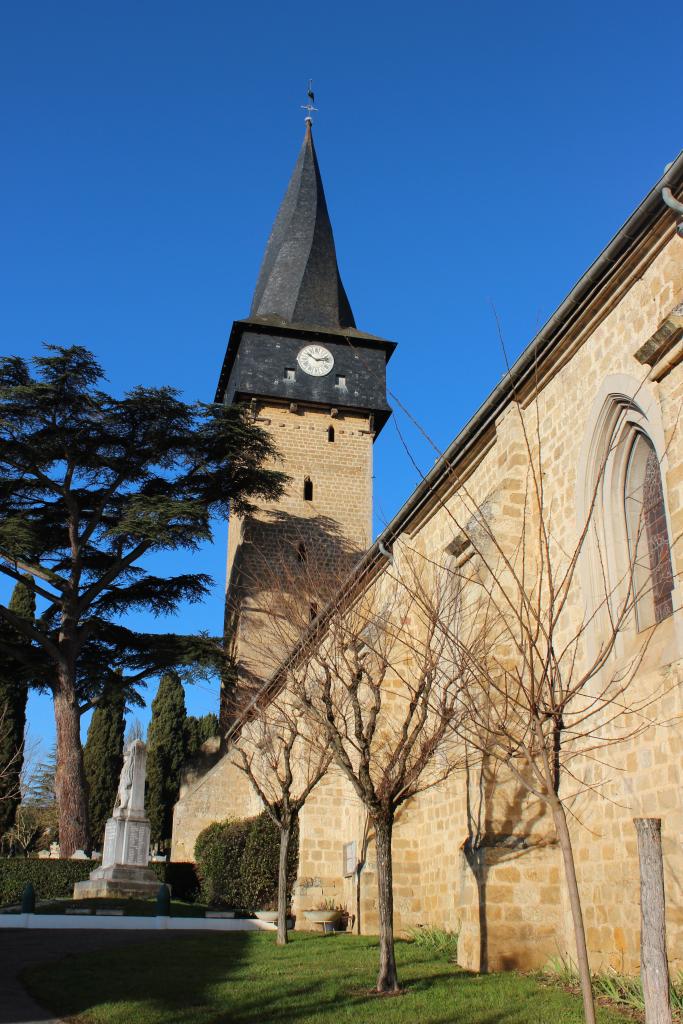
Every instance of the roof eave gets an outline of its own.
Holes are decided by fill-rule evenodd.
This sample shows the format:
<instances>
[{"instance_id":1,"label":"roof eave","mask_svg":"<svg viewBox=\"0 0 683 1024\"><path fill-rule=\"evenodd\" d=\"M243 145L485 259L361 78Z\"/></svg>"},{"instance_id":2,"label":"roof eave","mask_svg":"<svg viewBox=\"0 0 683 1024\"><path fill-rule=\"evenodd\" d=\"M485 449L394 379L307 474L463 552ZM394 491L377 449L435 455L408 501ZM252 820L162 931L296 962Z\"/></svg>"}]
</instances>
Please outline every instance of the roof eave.
<instances>
[{"instance_id":1,"label":"roof eave","mask_svg":"<svg viewBox=\"0 0 683 1024\"><path fill-rule=\"evenodd\" d=\"M480 438L501 413L519 387L560 342L571 314L582 304L590 302L595 291L617 264L627 258L658 220L668 216L675 231L675 219L662 200L662 189L668 187L677 195L683 187L683 150L659 180L522 353L482 405L466 424L343 582L333 602L322 610L282 664L264 684L254 700L278 686L289 664L294 663L314 637L323 631L327 620L338 605L376 576L386 562L386 552L417 515L457 462ZM250 707L228 732L227 739L250 712Z\"/></svg>"},{"instance_id":2,"label":"roof eave","mask_svg":"<svg viewBox=\"0 0 683 1024\"><path fill-rule=\"evenodd\" d=\"M661 198L662 189L668 186L676 193L683 188L683 150L630 217L580 279L476 412L464 426L375 542L386 544L403 530L425 497L439 484L465 450L471 447L492 422L496 420L513 396L532 374L538 374L540 365L562 341L563 333L575 311L585 303L590 303L594 294L612 270L632 252L658 220L670 218L672 233L675 229L675 218Z\"/></svg>"}]
</instances>

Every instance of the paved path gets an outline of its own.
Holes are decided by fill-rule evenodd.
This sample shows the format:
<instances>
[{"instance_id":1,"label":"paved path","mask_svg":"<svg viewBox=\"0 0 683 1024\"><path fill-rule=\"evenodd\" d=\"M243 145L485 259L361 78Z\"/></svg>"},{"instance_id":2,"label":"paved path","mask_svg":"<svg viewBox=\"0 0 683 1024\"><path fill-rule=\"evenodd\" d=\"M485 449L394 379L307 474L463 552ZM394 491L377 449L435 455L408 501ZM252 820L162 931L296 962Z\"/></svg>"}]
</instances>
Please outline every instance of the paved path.
<instances>
[{"instance_id":1,"label":"paved path","mask_svg":"<svg viewBox=\"0 0 683 1024\"><path fill-rule=\"evenodd\" d=\"M105 931L5 930L0 928L0 1024L63 1024L47 1011L41 1008L26 992L17 977L18 973L27 966L97 949L118 946L135 941L134 933L123 931ZM164 941L175 933L156 933L157 940ZM140 941L149 940L154 933L140 933Z\"/></svg>"}]
</instances>

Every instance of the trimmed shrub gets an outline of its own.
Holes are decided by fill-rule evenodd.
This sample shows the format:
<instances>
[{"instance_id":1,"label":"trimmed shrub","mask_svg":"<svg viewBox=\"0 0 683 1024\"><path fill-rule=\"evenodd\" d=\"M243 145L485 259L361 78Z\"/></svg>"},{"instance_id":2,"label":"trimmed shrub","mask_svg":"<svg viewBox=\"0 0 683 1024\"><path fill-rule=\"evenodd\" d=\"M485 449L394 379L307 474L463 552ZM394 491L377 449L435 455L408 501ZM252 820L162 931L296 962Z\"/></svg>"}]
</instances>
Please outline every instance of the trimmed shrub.
<instances>
[{"instance_id":1,"label":"trimmed shrub","mask_svg":"<svg viewBox=\"0 0 683 1024\"><path fill-rule=\"evenodd\" d=\"M96 862L89 860L60 860L17 858L0 859L0 905L19 903L24 889L29 882L33 884L37 900L47 899L70 898L73 894L74 883L88 878L91 871L97 866Z\"/></svg>"},{"instance_id":2,"label":"trimmed shrub","mask_svg":"<svg viewBox=\"0 0 683 1024\"><path fill-rule=\"evenodd\" d=\"M72 898L74 883L87 879L98 863L91 860L63 860L9 858L0 860L0 906L20 902L24 887L32 882L38 900ZM173 898L192 902L196 900L199 893L199 884L194 864L188 863L159 863L149 865L161 882L171 885Z\"/></svg>"},{"instance_id":3,"label":"trimmed shrub","mask_svg":"<svg viewBox=\"0 0 683 1024\"><path fill-rule=\"evenodd\" d=\"M161 882L170 885L173 899L189 902L198 902L200 894L200 886L195 863L189 862L153 862L148 865L158 876Z\"/></svg>"},{"instance_id":4,"label":"trimmed shrub","mask_svg":"<svg viewBox=\"0 0 683 1024\"><path fill-rule=\"evenodd\" d=\"M265 812L250 821L241 866L241 906L249 910L270 908L275 910L277 899L279 863L280 832L270 817ZM296 876L298 864L298 833L290 844L287 878L288 902L291 898L291 892Z\"/></svg>"},{"instance_id":5,"label":"trimmed shrub","mask_svg":"<svg viewBox=\"0 0 683 1024\"><path fill-rule=\"evenodd\" d=\"M221 906L233 909L241 905L241 864L248 831L248 821L235 821L229 820L213 823L200 833L195 843L195 857L202 901L214 906Z\"/></svg>"},{"instance_id":6,"label":"trimmed shrub","mask_svg":"<svg viewBox=\"0 0 683 1024\"><path fill-rule=\"evenodd\" d=\"M280 833L265 811L254 818L214 823L202 832L197 839L195 850L202 900L213 905L236 909L256 910L274 906L277 900ZM290 844L288 870L288 899L290 899L298 867L298 830L295 831Z\"/></svg>"}]
</instances>

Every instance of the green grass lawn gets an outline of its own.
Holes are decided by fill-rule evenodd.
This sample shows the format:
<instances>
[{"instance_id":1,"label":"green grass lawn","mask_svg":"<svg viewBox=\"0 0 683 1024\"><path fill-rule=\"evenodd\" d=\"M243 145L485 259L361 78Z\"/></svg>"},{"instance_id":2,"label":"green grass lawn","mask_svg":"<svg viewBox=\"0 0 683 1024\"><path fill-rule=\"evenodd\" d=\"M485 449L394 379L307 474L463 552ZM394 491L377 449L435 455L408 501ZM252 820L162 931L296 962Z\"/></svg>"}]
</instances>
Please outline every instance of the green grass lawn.
<instances>
[{"instance_id":1,"label":"green grass lawn","mask_svg":"<svg viewBox=\"0 0 683 1024\"><path fill-rule=\"evenodd\" d=\"M579 998L513 973L483 976L462 972L445 957L408 942L397 942L397 957L403 993L395 997L378 997L371 994L377 968L377 939L340 934L324 937L299 932L285 949L276 947L272 933L227 933L202 936L187 936L73 957L25 970L21 980L42 1004L80 1024L267 1024L272 1021L302 1024L333 1024L341 1021L356 1024L535 1024L579 1024L583 1020ZM599 1010L599 1024L615 1024L630 1020L611 1010Z\"/></svg>"}]
</instances>

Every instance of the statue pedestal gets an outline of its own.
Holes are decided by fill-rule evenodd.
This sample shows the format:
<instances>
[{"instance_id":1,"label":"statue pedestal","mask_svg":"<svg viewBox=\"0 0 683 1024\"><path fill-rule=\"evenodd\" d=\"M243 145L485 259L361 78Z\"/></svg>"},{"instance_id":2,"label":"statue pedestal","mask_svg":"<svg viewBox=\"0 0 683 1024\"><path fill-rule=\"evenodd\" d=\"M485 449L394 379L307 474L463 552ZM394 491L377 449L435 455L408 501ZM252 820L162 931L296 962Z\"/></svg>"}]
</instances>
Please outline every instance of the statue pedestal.
<instances>
[{"instance_id":1,"label":"statue pedestal","mask_svg":"<svg viewBox=\"0 0 683 1024\"><path fill-rule=\"evenodd\" d=\"M92 871L88 880L75 883L73 897L77 899L104 897L130 898L135 897L148 898L156 896L160 883L158 877L149 867L150 824L144 810L145 746L141 741L135 741L127 751L116 804L113 815L106 823L101 866Z\"/></svg>"},{"instance_id":2,"label":"statue pedestal","mask_svg":"<svg viewBox=\"0 0 683 1024\"><path fill-rule=\"evenodd\" d=\"M92 872L88 880L75 883L73 895L74 900L94 898L140 898L147 899L155 897L160 885L159 879L151 869L124 865L113 865L108 868L99 868Z\"/></svg>"},{"instance_id":3,"label":"statue pedestal","mask_svg":"<svg viewBox=\"0 0 683 1024\"><path fill-rule=\"evenodd\" d=\"M88 880L74 883L74 900L97 897L138 897L147 898L155 896L160 884L158 877L148 866L150 835L150 824L145 816L132 814L128 816L116 816L109 819L106 824L102 865L92 871Z\"/></svg>"}]
</instances>

